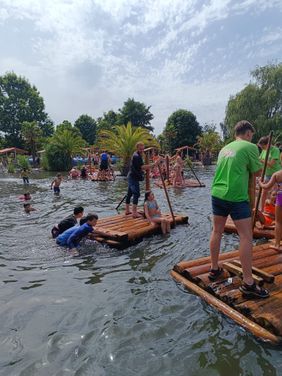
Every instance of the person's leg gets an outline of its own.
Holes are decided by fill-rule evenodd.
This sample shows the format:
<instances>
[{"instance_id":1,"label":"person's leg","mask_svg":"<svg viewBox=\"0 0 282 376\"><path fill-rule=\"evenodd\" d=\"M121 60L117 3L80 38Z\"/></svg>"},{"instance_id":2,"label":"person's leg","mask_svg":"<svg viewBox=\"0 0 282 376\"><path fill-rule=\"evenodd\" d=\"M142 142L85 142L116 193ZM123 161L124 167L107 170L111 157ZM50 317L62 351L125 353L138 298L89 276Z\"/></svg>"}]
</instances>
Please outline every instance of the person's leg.
<instances>
[{"instance_id":1,"label":"person's leg","mask_svg":"<svg viewBox=\"0 0 282 376\"><path fill-rule=\"evenodd\" d=\"M170 233L171 229L170 222L169 220L166 220L166 232L169 233Z\"/></svg>"},{"instance_id":2,"label":"person's leg","mask_svg":"<svg viewBox=\"0 0 282 376\"><path fill-rule=\"evenodd\" d=\"M239 249L239 255L242 267L243 273L243 280L247 285L252 285L254 281L252 277L252 247L253 249L252 241L253 237L252 228L252 221L251 217L247 218L238 220L234 220L234 223L238 232L240 240Z\"/></svg>"},{"instance_id":3,"label":"person's leg","mask_svg":"<svg viewBox=\"0 0 282 376\"><path fill-rule=\"evenodd\" d=\"M128 190L126 200L126 208L125 213L126 215L131 214L130 209L130 202L132 195L133 194L131 189L129 184L128 186Z\"/></svg>"},{"instance_id":4,"label":"person's leg","mask_svg":"<svg viewBox=\"0 0 282 376\"><path fill-rule=\"evenodd\" d=\"M136 218L143 217L141 213L140 215L137 210L138 200L140 196L140 190L139 181L135 180L133 181L132 182L131 189L133 193L133 197L132 214L133 218Z\"/></svg>"},{"instance_id":5,"label":"person's leg","mask_svg":"<svg viewBox=\"0 0 282 376\"><path fill-rule=\"evenodd\" d=\"M210 239L210 247L211 265L211 269L213 270L217 270L218 268L218 260L222 235L224 231L224 227L227 219L227 215L226 217L224 216L214 215L213 218L213 226L212 233Z\"/></svg>"},{"instance_id":6,"label":"person's leg","mask_svg":"<svg viewBox=\"0 0 282 376\"><path fill-rule=\"evenodd\" d=\"M275 208L275 249L282 251L282 246L281 248L280 243L282 239L282 206L278 205L276 205Z\"/></svg>"}]
</instances>

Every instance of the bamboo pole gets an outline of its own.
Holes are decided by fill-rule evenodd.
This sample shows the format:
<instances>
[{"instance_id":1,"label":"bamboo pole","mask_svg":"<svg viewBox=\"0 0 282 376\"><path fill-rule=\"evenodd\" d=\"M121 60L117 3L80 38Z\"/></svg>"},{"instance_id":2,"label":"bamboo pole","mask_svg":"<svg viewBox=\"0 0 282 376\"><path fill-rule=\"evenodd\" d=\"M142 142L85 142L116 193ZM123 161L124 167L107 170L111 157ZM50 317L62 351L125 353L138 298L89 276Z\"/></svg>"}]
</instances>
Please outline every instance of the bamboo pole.
<instances>
[{"instance_id":1,"label":"bamboo pole","mask_svg":"<svg viewBox=\"0 0 282 376\"><path fill-rule=\"evenodd\" d=\"M160 166L158 163L158 169L160 174L160 178L161 178L165 194L168 204L172 218L173 222L173 226L175 226L176 222L175 223L175 218L171 205L170 201L166 187L165 182L162 175Z\"/></svg>"},{"instance_id":2,"label":"bamboo pole","mask_svg":"<svg viewBox=\"0 0 282 376\"><path fill-rule=\"evenodd\" d=\"M166 162L166 171L168 184L170 184L170 170L169 161L169 157L167 154L165 158ZM160 175L162 175L161 172L160 167L159 169Z\"/></svg>"},{"instance_id":3,"label":"bamboo pole","mask_svg":"<svg viewBox=\"0 0 282 376\"><path fill-rule=\"evenodd\" d=\"M150 169L147 169L145 175L145 189L146 191L150 191ZM149 165L149 158L148 151L145 155L145 164L148 165Z\"/></svg>"},{"instance_id":4,"label":"bamboo pole","mask_svg":"<svg viewBox=\"0 0 282 376\"><path fill-rule=\"evenodd\" d=\"M273 131L271 131L268 138L268 142L264 164L263 170L261 176L261 180L263 183L264 179L269 155L271 144L272 143ZM260 186L256 202L254 215L253 220L253 229L254 229L256 221L256 218L260 202L262 192L262 188Z\"/></svg>"}]
</instances>

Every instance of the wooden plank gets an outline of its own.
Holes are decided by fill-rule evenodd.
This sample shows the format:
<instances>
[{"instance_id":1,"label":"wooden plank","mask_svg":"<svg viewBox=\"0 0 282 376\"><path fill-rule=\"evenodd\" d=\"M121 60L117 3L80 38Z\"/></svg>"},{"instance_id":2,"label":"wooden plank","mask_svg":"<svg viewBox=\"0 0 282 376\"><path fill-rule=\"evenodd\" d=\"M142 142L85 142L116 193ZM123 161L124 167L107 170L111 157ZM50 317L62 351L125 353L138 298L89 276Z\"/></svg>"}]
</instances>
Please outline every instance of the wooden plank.
<instances>
[{"instance_id":1,"label":"wooden plank","mask_svg":"<svg viewBox=\"0 0 282 376\"><path fill-rule=\"evenodd\" d=\"M255 267L252 267L252 273L264 279L264 281L268 282L269 283L273 283L275 278L274 275L268 273L262 270ZM238 260L233 260L232 263L233 264L237 266L242 267L241 264L242 263Z\"/></svg>"},{"instance_id":2,"label":"wooden plank","mask_svg":"<svg viewBox=\"0 0 282 376\"><path fill-rule=\"evenodd\" d=\"M260 338L266 341L269 341L274 344L282 344L282 337L275 335L262 327L231 307L192 282L188 280L176 272L171 270L171 274L174 279L183 284L186 288L200 296L201 298L221 312L255 335L255 336Z\"/></svg>"},{"instance_id":3,"label":"wooden plank","mask_svg":"<svg viewBox=\"0 0 282 376\"><path fill-rule=\"evenodd\" d=\"M241 267L239 266L237 266L230 262L224 262L221 266L232 274L234 274L240 277L241 278L243 278L243 271ZM256 283L260 286L261 286L265 283L264 282L263 278L256 276L258 275L252 274L252 277Z\"/></svg>"}]
</instances>

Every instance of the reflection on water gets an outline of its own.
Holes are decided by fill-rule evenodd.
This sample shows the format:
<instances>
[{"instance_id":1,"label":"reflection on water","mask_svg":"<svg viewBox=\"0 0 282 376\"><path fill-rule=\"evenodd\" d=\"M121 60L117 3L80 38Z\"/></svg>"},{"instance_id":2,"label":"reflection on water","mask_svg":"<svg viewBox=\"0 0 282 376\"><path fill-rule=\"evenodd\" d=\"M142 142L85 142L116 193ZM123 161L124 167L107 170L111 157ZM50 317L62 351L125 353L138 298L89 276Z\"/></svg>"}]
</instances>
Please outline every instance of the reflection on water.
<instances>
[{"instance_id":1,"label":"reflection on water","mask_svg":"<svg viewBox=\"0 0 282 376\"><path fill-rule=\"evenodd\" d=\"M18 177L0 176L0 203L2 218L0 225L0 273L1 293L0 374L7 375L222 375L281 375L281 350L260 342L178 285L171 279L169 272L173 265L181 260L208 255L208 242L211 225L209 218L211 212L209 190L213 168L198 170L201 179L206 183L206 188L169 191L174 211L188 214L190 225L177 227L167 239L159 235L148 238L124 251L119 251L88 241L83 245L80 256L73 258L64 250L57 247L51 237L50 228L65 216L72 212L74 205L84 205L86 213L94 210L101 216L116 214L115 207L126 191L126 181L121 177L112 183L81 181L63 181L60 197L55 197L50 189L50 175L36 175L28 188L32 196L32 205L38 210L30 215L23 214L23 203L17 198L26 191ZM224 235L223 249L230 250L238 243L235 235ZM156 188L154 192L161 208L168 212L163 191Z\"/></svg>"}]
</instances>

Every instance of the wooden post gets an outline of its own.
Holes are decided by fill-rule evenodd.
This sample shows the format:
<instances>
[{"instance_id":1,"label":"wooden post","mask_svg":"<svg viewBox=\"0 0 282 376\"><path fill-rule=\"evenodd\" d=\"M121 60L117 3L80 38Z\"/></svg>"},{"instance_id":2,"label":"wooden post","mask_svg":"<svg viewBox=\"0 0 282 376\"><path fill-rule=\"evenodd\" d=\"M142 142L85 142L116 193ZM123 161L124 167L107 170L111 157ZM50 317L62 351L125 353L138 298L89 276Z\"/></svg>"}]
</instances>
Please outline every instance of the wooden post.
<instances>
[{"instance_id":1,"label":"wooden post","mask_svg":"<svg viewBox=\"0 0 282 376\"><path fill-rule=\"evenodd\" d=\"M169 157L170 156L166 155L166 167L167 179L169 185L170 183L170 172L169 161ZM160 168L159 167L160 175L162 176Z\"/></svg>"},{"instance_id":2,"label":"wooden post","mask_svg":"<svg viewBox=\"0 0 282 376\"><path fill-rule=\"evenodd\" d=\"M175 226L176 222L175 223L175 218L171 205L167 190L164 179L163 178L161 171L160 165L158 163L158 168L162 182L164 190L168 204L172 218L173 222L173 226Z\"/></svg>"},{"instance_id":3,"label":"wooden post","mask_svg":"<svg viewBox=\"0 0 282 376\"><path fill-rule=\"evenodd\" d=\"M253 219L255 208L255 202L256 184L256 178L254 174L250 174L249 176L249 180L248 191L250 205L252 212L252 219Z\"/></svg>"},{"instance_id":4,"label":"wooden post","mask_svg":"<svg viewBox=\"0 0 282 376\"><path fill-rule=\"evenodd\" d=\"M264 164L263 170L261 176L261 180L263 183L264 179L269 155L271 144L272 143L273 131L271 131L268 137L268 142ZM253 229L254 229L256 221L256 217L258 212L259 205L261 197L262 189L260 186L256 202L254 215L253 220Z\"/></svg>"},{"instance_id":5,"label":"wooden post","mask_svg":"<svg viewBox=\"0 0 282 376\"><path fill-rule=\"evenodd\" d=\"M150 169L147 169L145 175L145 190L148 191L150 190ZM149 157L148 152L146 152L145 157L145 164L148 165L149 165Z\"/></svg>"}]
</instances>

